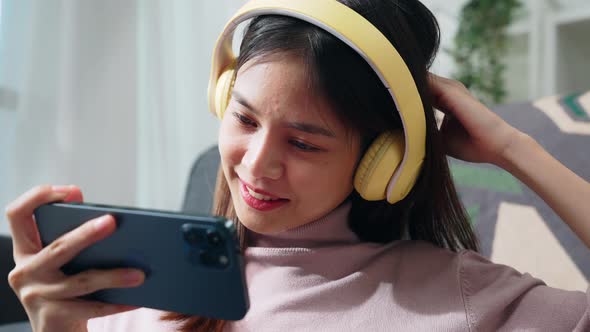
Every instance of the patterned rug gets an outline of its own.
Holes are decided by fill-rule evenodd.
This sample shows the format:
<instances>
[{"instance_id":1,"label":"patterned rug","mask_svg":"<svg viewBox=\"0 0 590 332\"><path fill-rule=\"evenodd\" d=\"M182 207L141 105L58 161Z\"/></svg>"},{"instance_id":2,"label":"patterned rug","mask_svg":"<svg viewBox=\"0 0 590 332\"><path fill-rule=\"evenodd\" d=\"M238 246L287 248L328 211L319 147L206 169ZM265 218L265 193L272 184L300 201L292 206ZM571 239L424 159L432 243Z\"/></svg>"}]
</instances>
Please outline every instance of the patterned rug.
<instances>
[{"instance_id":1,"label":"patterned rug","mask_svg":"<svg viewBox=\"0 0 590 332\"><path fill-rule=\"evenodd\" d=\"M526 272L545 281L550 286L566 289L586 291L590 277L590 251L545 203L533 192L508 173L494 166L464 163L453 159L451 165L454 178L459 188L460 195L470 215L473 224L481 240L482 252L496 262L512 266L522 272ZM509 123L536 139L545 149L566 166L583 178L590 181L590 92L561 96L546 97L531 103L506 104L492 109Z\"/></svg>"}]
</instances>

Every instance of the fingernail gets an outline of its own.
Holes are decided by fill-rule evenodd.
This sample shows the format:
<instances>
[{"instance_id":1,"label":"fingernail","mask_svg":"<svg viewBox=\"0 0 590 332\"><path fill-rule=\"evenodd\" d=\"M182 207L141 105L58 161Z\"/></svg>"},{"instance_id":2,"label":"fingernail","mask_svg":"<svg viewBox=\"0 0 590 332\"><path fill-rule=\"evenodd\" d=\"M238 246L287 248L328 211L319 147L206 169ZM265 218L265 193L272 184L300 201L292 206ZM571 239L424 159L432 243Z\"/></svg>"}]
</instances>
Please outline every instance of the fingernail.
<instances>
[{"instance_id":1,"label":"fingernail","mask_svg":"<svg viewBox=\"0 0 590 332\"><path fill-rule=\"evenodd\" d=\"M101 217L94 222L94 226L96 230L102 230L109 226L110 220L109 215L106 215Z\"/></svg>"},{"instance_id":2,"label":"fingernail","mask_svg":"<svg viewBox=\"0 0 590 332\"><path fill-rule=\"evenodd\" d=\"M143 281L144 277L142 272L136 271L129 271L124 274L124 280L126 284L132 284L130 285L138 284Z\"/></svg>"},{"instance_id":3,"label":"fingernail","mask_svg":"<svg viewBox=\"0 0 590 332\"><path fill-rule=\"evenodd\" d=\"M51 187L54 192L61 193L69 193L71 190L71 186L69 185L55 185Z\"/></svg>"}]
</instances>

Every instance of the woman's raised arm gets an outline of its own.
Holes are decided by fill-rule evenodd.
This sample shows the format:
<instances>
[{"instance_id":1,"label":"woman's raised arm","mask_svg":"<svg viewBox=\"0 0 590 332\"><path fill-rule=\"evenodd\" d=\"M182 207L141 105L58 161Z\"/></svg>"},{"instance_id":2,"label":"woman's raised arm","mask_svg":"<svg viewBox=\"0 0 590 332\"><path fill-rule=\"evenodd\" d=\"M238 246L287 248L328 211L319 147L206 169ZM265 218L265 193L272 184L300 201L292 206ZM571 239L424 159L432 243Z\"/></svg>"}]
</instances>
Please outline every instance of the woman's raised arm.
<instances>
[{"instance_id":1,"label":"woman's raised arm","mask_svg":"<svg viewBox=\"0 0 590 332\"><path fill-rule=\"evenodd\" d=\"M446 114L441 127L441 133L449 155L469 162L488 162L505 169L538 194L578 236L590 249L590 184L563 165L546 151L532 138L509 125L470 94L468 90L459 82L430 74L430 86L433 94L435 107Z\"/></svg>"}]
</instances>

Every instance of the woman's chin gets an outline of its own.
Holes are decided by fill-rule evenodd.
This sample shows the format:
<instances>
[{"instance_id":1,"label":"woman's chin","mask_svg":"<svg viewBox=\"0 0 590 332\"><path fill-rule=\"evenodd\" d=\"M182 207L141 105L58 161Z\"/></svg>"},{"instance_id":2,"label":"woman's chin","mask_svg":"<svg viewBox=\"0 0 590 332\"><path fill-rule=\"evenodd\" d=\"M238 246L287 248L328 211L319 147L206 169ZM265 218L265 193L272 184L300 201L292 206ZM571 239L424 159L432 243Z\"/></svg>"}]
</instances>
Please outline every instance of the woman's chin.
<instances>
[{"instance_id":1,"label":"woman's chin","mask_svg":"<svg viewBox=\"0 0 590 332\"><path fill-rule=\"evenodd\" d=\"M269 235L275 234L281 232L285 226L281 225L272 224L272 221L266 221L256 217L256 220L251 220L248 218L239 218L242 225L250 231L260 234Z\"/></svg>"},{"instance_id":2,"label":"woman's chin","mask_svg":"<svg viewBox=\"0 0 590 332\"><path fill-rule=\"evenodd\" d=\"M242 205L236 209L236 213L241 224L249 230L260 234L271 235L284 231L290 228L290 220L286 216L286 214L276 213L268 213L260 212L247 206Z\"/></svg>"}]
</instances>

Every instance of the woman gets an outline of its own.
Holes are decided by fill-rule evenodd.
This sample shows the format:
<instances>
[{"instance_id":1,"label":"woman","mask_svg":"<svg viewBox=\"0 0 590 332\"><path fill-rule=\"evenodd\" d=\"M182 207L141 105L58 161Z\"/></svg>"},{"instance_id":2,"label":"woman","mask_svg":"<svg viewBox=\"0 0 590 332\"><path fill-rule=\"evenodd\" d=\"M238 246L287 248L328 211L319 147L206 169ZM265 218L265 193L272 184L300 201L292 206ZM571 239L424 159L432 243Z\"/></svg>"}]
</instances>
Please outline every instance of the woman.
<instances>
[{"instance_id":1,"label":"woman","mask_svg":"<svg viewBox=\"0 0 590 332\"><path fill-rule=\"evenodd\" d=\"M41 204L58 200L82 200L81 192L76 186L40 186L24 194L6 209L14 240L15 267L8 279L24 305L35 331L154 330L208 331L213 330L404 330L481 331L530 329L554 331L590 329L586 294L551 289L532 277L489 262L477 254L477 242L456 193L446 161L446 154L468 161L492 163L508 171L541 195L585 243L590 246L590 210L583 197L590 197L590 185L552 158L531 138L504 122L471 96L460 83L427 73L438 46L438 27L432 14L416 0L341 0L366 18L389 39L404 59L418 87L426 116L426 158L416 185L405 199L393 205L383 201L365 202L353 188L353 175L368 145L382 132L401 129L401 121L385 88L365 61L347 46L323 30L300 20L281 16L259 16L252 21L242 41L232 96L222 121L218 140L222 163L217 186L214 212L239 220L246 261L246 271L251 307L243 321L231 322L139 309L84 301L75 297L105 288L138 286L144 275L132 270L89 271L66 277L57 268L82 249L114 232L114 219L108 216L92 220L42 250L31 211ZM441 129L437 130L433 106L446 113Z\"/></svg>"}]
</instances>

